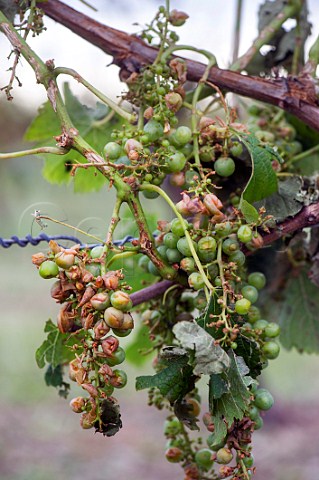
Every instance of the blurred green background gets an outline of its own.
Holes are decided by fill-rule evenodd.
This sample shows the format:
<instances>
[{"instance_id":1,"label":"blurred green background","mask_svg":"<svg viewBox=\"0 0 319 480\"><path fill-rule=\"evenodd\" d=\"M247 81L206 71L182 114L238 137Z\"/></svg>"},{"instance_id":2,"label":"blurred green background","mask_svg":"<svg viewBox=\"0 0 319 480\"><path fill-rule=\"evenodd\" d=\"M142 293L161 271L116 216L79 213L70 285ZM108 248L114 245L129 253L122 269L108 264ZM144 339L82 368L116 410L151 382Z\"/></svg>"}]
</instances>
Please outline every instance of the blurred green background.
<instances>
[{"instance_id":1,"label":"blurred green background","mask_svg":"<svg viewBox=\"0 0 319 480\"><path fill-rule=\"evenodd\" d=\"M131 365L125 367L129 375L129 386L118 394L122 412L123 428L115 437L105 438L80 428L78 416L71 411L66 400L59 398L55 389L46 387L43 379L44 371L39 370L35 361L35 351L44 339L43 326L48 318L56 319L58 307L52 300L49 293L51 281L41 279L31 261L31 255L47 248L45 243L35 247L29 246L22 248L15 245L8 249L0 248L1 281L0 296L1 305L0 368L0 480L127 480L127 478L157 480L164 478L180 480L184 475L178 466L167 463L164 458L165 440L162 434L162 425L165 414L147 406L146 392L134 392L135 375L151 371L150 365L137 368ZM283 351L265 372L262 381L274 394L276 401L274 408L265 415L265 427L254 435L254 454L257 466L256 480L306 480L319 478L319 408L318 404L319 384L319 357ZM46 183L41 176L42 160L29 157L0 162L1 187L0 191L1 237L36 235L41 231L31 216L35 209L97 235L103 235L111 214L113 193L106 188L97 194L74 194L71 186L56 186ZM21 139L30 118L30 113L6 102L3 96L0 101L0 151L16 150L23 147ZM159 218L172 218L160 200L150 200L144 204L151 213L157 212ZM44 231L49 234L75 233L51 223ZM69 399L78 394L79 389L73 388ZM142 2L134 2L140 4L136 19L143 9ZM206 383L204 378L201 384L204 397Z\"/></svg>"}]
</instances>

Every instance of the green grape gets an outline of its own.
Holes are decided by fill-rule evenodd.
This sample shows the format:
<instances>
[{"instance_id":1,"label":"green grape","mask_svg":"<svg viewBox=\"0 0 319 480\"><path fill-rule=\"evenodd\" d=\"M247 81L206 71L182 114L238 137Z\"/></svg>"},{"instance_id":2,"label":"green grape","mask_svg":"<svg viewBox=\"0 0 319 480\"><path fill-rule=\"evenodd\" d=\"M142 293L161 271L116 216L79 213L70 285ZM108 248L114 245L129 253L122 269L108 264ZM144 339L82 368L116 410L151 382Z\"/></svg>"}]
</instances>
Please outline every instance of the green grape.
<instances>
[{"instance_id":1,"label":"green grape","mask_svg":"<svg viewBox=\"0 0 319 480\"><path fill-rule=\"evenodd\" d=\"M227 222L218 223L215 225L215 229L216 233L220 237L228 236L231 232L232 230L232 226L230 222L226 221Z\"/></svg>"},{"instance_id":2,"label":"green grape","mask_svg":"<svg viewBox=\"0 0 319 480\"><path fill-rule=\"evenodd\" d=\"M202 449L197 451L195 455L195 462L198 466L200 468L204 470L208 470L213 466L214 460L212 460L213 451L209 449L205 448Z\"/></svg>"},{"instance_id":3,"label":"green grape","mask_svg":"<svg viewBox=\"0 0 319 480\"><path fill-rule=\"evenodd\" d=\"M253 325L253 329L256 330L260 330L264 331L268 325L269 323L269 322L263 319L258 319Z\"/></svg>"},{"instance_id":4,"label":"green grape","mask_svg":"<svg viewBox=\"0 0 319 480\"><path fill-rule=\"evenodd\" d=\"M245 243L247 243L251 241L253 236L253 233L251 229L248 225L244 225L240 226L237 232L237 236L240 242Z\"/></svg>"},{"instance_id":5,"label":"green grape","mask_svg":"<svg viewBox=\"0 0 319 480\"><path fill-rule=\"evenodd\" d=\"M200 290L204 285L204 281L201 274L197 272L192 272L188 278L188 280L189 286L195 289L196 290Z\"/></svg>"},{"instance_id":6,"label":"green grape","mask_svg":"<svg viewBox=\"0 0 319 480\"><path fill-rule=\"evenodd\" d=\"M260 290L265 287L266 283L266 278L264 274L260 272L254 272L248 275L248 283L253 286L259 290Z\"/></svg>"},{"instance_id":7,"label":"green grape","mask_svg":"<svg viewBox=\"0 0 319 480\"><path fill-rule=\"evenodd\" d=\"M204 291L200 291L194 300L194 305L198 310L202 310L206 308L207 304L207 300Z\"/></svg>"},{"instance_id":8,"label":"green grape","mask_svg":"<svg viewBox=\"0 0 319 480\"><path fill-rule=\"evenodd\" d=\"M257 408L264 411L268 410L273 406L274 402L274 400L271 394L268 390L264 389L258 389L255 395L255 400L254 402Z\"/></svg>"},{"instance_id":9,"label":"green grape","mask_svg":"<svg viewBox=\"0 0 319 480\"><path fill-rule=\"evenodd\" d=\"M169 420L166 420L164 423L164 435L168 437L174 437L178 434L182 432L182 426L180 421L179 421L176 417Z\"/></svg>"},{"instance_id":10,"label":"green grape","mask_svg":"<svg viewBox=\"0 0 319 480\"><path fill-rule=\"evenodd\" d=\"M273 359L277 358L280 352L280 346L274 341L267 341L262 347L262 351L266 358L269 359Z\"/></svg>"},{"instance_id":11,"label":"green grape","mask_svg":"<svg viewBox=\"0 0 319 480\"><path fill-rule=\"evenodd\" d=\"M118 369L114 369L113 371L112 384L114 387L120 389L125 387L127 383L127 375L125 371Z\"/></svg>"},{"instance_id":12,"label":"green grape","mask_svg":"<svg viewBox=\"0 0 319 480\"><path fill-rule=\"evenodd\" d=\"M251 305L251 303L248 299L244 298L237 300L235 304L235 310L238 314L242 315L246 315L248 312Z\"/></svg>"},{"instance_id":13,"label":"green grape","mask_svg":"<svg viewBox=\"0 0 319 480\"><path fill-rule=\"evenodd\" d=\"M224 177L228 177L232 175L234 173L235 169L235 163L233 159L229 157L220 157L214 164L214 169L216 173L220 176Z\"/></svg>"},{"instance_id":14,"label":"green grape","mask_svg":"<svg viewBox=\"0 0 319 480\"><path fill-rule=\"evenodd\" d=\"M194 257L184 257L180 262L180 268L185 271L189 273L191 273L195 271L196 269L195 262L193 258Z\"/></svg>"},{"instance_id":15,"label":"green grape","mask_svg":"<svg viewBox=\"0 0 319 480\"><path fill-rule=\"evenodd\" d=\"M170 173L179 172L183 170L186 164L186 158L182 152L177 152L166 158L167 170Z\"/></svg>"},{"instance_id":16,"label":"green grape","mask_svg":"<svg viewBox=\"0 0 319 480\"><path fill-rule=\"evenodd\" d=\"M142 255L139 259L138 261L138 265L143 271L148 272L148 269L149 259L146 255Z\"/></svg>"},{"instance_id":17,"label":"green grape","mask_svg":"<svg viewBox=\"0 0 319 480\"><path fill-rule=\"evenodd\" d=\"M113 292L110 298L111 303L113 307L119 310L126 312L130 310L132 308L133 304L131 299L128 293L127 293L123 291L120 290Z\"/></svg>"},{"instance_id":18,"label":"green grape","mask_svg":"<svg viewBox=\"0 0 319 480\"><path fill-rule=\"evenodd\" d=\"M198 253L200 260L204 261L207 263L213 261L216 257L216 253L217 245L216 241L213 237L209 236L208 236L201 238L198 242Z\"/></svg>"},{"instance_id":19,"label":"green grape","mask_svg":"<svg viewBox=\"0 0 319 480\"><path fill-rule=\"evenodd\" d=\"M261 314L259 308L253 305L252 305L249 310L248 315L248 321L252 324L254 324L257 320L261 319Z\"/></svg>"},{"instance_id":20,"label":"green grape","mask_svg":"<svg viewBox=\"0 0 319 480\"><path fill-rule=\"evenodd\" d=\"M273 322L270 322L265 328L264 330L266 338L267 337L274 338L280 335L280 329L279 325Z\"/></svg>"},{"instance_id":21,"label":"green grape","mask_svg":"<svg viewBox=\"0 0 319 480\"><path fill-rule=\"evenodd\" d=\"M158 197L159 196L158 192L152 191L143 190L142 192L145 198L150 199L154 199Z\"/></svg>"},{"instance_id":22,"label":"green grape","mask_svg":"<svg viewBox=\"0 0 319 480\"><path fill-rule=\"evenodd\" d=\"M181 253L184 256L192 256L192 252L190 247L188 243L188 241L186 237L183 237L179 239L177 243L177 248ZM195 251L197 250L197 244L193 241L192 241Z\"/></svg>"},{"instance_id":23,"label":"green grape","mask_svg":"<svg viewBox=\"0 0 319 480\"><path fill-rule=\"evenodd\" d=\"M166 234L165 235L163 238L163 242L165 246L171 249L173 249L177 247L177 243L180 237L171 232L170 232Z\"/></svg>"},{"instance_id":24,"label":"green grape","mask_svg":"<svg viewBox=\"0 0 319 480\"><path fill-rule=\"evenodd\" d=\"M230 262L234 262L235 263L240 267L244 265L246 261L246 257L244 253L240 250L237 251L229 255L228 258Z\"/></svg>"},{"instance_id":25,"label":"green grape","mask_svg":"<svg viewBox=\"0 0 319 480\"><path fill-rule=\"evenodd\" d=\"M180 145L178 146L182 146L190 142L192 138L192 132L190 128L186 126L181 126L177 128L174 134L175 141Z\"/></svg>"},{"instance_id":26,"label":"green grape","mask_svg":"<svg viewBox=\"0 0 319 480\"><path fill-rule=\"evenodd\" d=\"M255 425L254 428L254 430L258 430L262 428L264 423L262 418L263 417L259 416L254 420Z\"/></svg>"},{"instance_id":27,"label":"green grape","mask_svg":"<svg viewBox=\"0 0 319 480\"><path fill-rule=\"evenodd\" d=\"M256 302L258 299L258 291L254 286L250 285L247 285L242 288L241 292L244 298L248 299L252 304Z\"/></svg>"},{"instance_id":28,"label":"green grape","mask_svg":"<svg viewBox=\"0 0 319 480\"><path fill-rule=\"evenodd\" d=\"M183 226L181 222L178 218L176 218L171 221L171 225L170 223L172 233L178 237L180 237L184 236L184 230ZM187 221L185 221L186 226L188 227L189 225Z\"/></svg>"},{"instance_id":29,"label":"green grape","mask_svg":"<svg viewBox=\"0 0 319 480\"><path fill-rule=\"evenodd\" d=\"M160 274L158 270L151 260L149 260L148 265L148 272L155 276L160 276Z\"/></svg>"},{"instance_id":30,"label":"green grape","mask_svg":"<svg viewBox=\"0 0 319 480\"><path fill-rule=\"evenodd\" d=\"M166 256L170 264L171 263L179 263L183 258L183 254L177 249L168 248L166 251Z\"/></svg>"},{"instance_id":31,"label":"green grape","mask_svg":"<svg viewBox=\"0 0 319 480\"><path fill-rule=\"evenodd\" d=\"M226 448L223 447L216 452L216 462L220 464L226 464L230 463L233 458L233 454L232 454L230 449Z\"/></svg>"},{"instance_id":32,"label":"green grape","mask_svg":"<svg viewBox=\"0 0 319 480\"><path fill-rule=\"evenodd\" d=\"M40 276L45 279L55 278L58 274L59 273L59 269L56 263L50 260L47 260L40 264L39 272Z\"/></svg>"},{"instance_id":33,"label":"green grape","mask_svg":"<svg viewBox=\"0 0 319 480\"><path fill-rule=\"evenodd\" d=\"M97 246L93 248L92 247L91 253L91 257L92 259L96 259L101 257L104 251L104 246L100 245L102 246Z\"/></svg>"},{"instance_id":34,"label":"green grape","mask_svg":"<svg viewBox=\"0 0 319 480\"><path fill-rule=\"evenodd\" d=\"M113 366L118 365L124 362L125 358L125 352L123 348L119 346L116 351L112 353L112 355L107 357L105 360L105 361L109 366Z\"/></svg>"},{"instance_id":35,"label":"green grape","mask_svg":"<svg viewBox=\"0 0 319 480\"><path fill-rule=\"evenodd\" d=\"M117 143L115 142L108 142L104 147L104 154L107 158L111 160L115 160L119 158L123 153L122 147Z\"/></svg>"},{"instance_id":36,"label":"green grape","mask_svg":"<svg viewBox=\"0 0 319 480\"><path fill-rule=\"evenodd\" d=\"M243 145L240 143L236 141L235 141L230 148L230 152L234 157L238 157L242 154L243 150Z\"/></svg>"},{"instance_id":37,"label":"green grape","mask_svg":"<svg viewBox=\"0 0 319 480\"><path fill-rule=\"evenodd\" d=\"M239 244L237 240L233 238L228 238L223 241L222 248L223 252L227 255L230 255L234 253L238 250L239 250Z\"/></svg>"}]
</instances>

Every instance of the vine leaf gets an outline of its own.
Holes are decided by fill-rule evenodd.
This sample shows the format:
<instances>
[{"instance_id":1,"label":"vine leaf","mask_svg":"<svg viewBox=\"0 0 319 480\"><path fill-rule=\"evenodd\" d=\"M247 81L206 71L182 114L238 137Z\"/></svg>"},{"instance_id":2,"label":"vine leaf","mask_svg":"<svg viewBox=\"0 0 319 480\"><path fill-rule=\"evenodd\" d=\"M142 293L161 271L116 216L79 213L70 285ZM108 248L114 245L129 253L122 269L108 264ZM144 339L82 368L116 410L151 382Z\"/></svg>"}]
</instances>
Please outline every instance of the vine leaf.
<instances>
[{"instance_id":1,"label":"vine leaf","mask_svg":"<svg viewBox=\"0 0 319 480\"><path fill-rule=\"evenodd\" d=\"M158 388L161 394L166 397L171 404L178 400L180 400L190 391L194 388L194 377L192 374L192 367L188 363L188 357L185 355L180 357L170 359L168 366L159 372L152 376L140 376L136 378L136 390L140 390L148 388Z\"/></svg>"},{"instance_id":2,"label":"vine leaf","mask_svg":"<svg viewBox=\"0 0 319 480\"><path fill-rule=\"evenodd\" d=\"M98 122L107 115L109 111L107 107L101 103L97 103L94 109L82 104L78 99L71 91L68 82L63 85L66 108L73 123L81 135L98 153L102 152L104 146L110 138L111 131L126 123L116 115L107 123ZM44 162L43 175L45 179L51 183L61 184L68 183L74 178L74 190L77 192L98 191L106 182L105 177L94 168L78 168L73 178L70 174L73 164L82 163L87 163L85 158L75 151L71 151L65 155L55 155L49 154L44 156ZM44 145L52 145L56 144L53 138L61 134L61 127L49 102L46 102L39 110L38 116L32 121L25 134L25 139L34 142L39 146Z\"/></svg>"},{"instance_id":3,"label":"vine leaf","mask_svg":"<svg viewBox=\"0 0 319 480\"><path fill-rule=\"evenodd\" d=\"M197 323L193 323L188 321L181 321L173 326L173 332L183 348L195 351L195 362L194 373L195 375L206 374L217 374L222 372L229 368L230 362L228 355L218 344L216 346L214 338L201 327Z\"/></svg>"},{"instance_id":4,"label":"vine leaf","mask_svg":"<svg viewBox=\"0 0 319 480\"><path fill-rule=\"evenodd\" d=\"M78 337L70 337L70 334L65 334L61 333L56 325L49 319L46 323L44 331L48 333L47 338L36 351L36 361L39 368L43 368L46 363L50 364L53 370L60 365L66 363L74 358L74 354L69 347L78 341Z\"/></svg>"},{"instance_id":5,"label":"vine leaf","mask_svg":"<svg viewBox=\"0 0 319 480\"><path fill-rule=\"evenodd\" d=\"M318 322L319 300L319 292L318 287L309 280L306 269L302 269L297 276L291 276L286 285L281 297L281 301L275 303L275 308L274 317L278 316L279 323L281 328L280 342L288 349L296 348L297 350L308 353L319 353L319 326Z\"/></svg>"},{"instance_id":6,"label":"vine leaf","mask_svg":"<svg viewBox=\"0 0 319 480\"><path fill-rule=\"evenodd\" d=\"M272 215L276 221L282 221L288 217L296 215L303 207L304 205L299 195L303 183L301 177L297 176L293 176L278 182L278 192L273 193L272 195L257 203L256 207L259 208L264 206L268 215Z\"/></svg>"},{"instance_id":7,"label":"vine leaf","mask_svg":"<svg viewBox=\"0 0 319 480\"><path fill-rule=\"evenodd\" d=\"M262 145L256 137L252 134L248 135L244 135L237 131L236 134L246 147L250 155L252 164L252 170L251 175L242 193L239 207L248 222L256 222L258 218L258 213L256 209L252 204L265 198L276 192L278 187L276 174L272 167L272 161L275 159L282 161L276 152L270 147Z\"/></svg>"},{"instance_id":8,"label":"vine leaf","mask_svg":"<svg viewBox=\"0 0 319 480\"><path fill-rule=\"evenodd\" d=\"M227 427L231 426L235 419L239 420L243 418L245 411L249 405L250 395L247 385L251 383L252 379L247 376L249 369L242 358L236 356L232 350L229 354L230 360L230 367L228 371L218 375L214 374L210 376L209 391L209 400L210 410L213 417L213 422L215 427L214 438L217 444L223 440L227 432Z\"/></svg>"}]
</instances>

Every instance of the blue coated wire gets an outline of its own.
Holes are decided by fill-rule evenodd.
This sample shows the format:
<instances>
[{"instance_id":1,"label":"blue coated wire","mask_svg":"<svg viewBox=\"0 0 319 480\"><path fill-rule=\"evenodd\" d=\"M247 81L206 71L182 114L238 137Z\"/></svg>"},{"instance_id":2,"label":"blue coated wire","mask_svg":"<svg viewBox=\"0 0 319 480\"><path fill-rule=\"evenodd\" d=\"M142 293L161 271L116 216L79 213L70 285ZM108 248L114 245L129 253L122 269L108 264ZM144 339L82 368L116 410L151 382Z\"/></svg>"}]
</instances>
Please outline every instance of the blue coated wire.
<instances>
[{"instance_id":1,"label":"blue coated wire","mask_svg":"<svg viewBox=\"0 0 319 480\"><path fill-rule=\"evenodd\" d=\"M44 241L47 242L51 240L65 240L73 242L76 244L80 244L80 248L92 248L100 244L84 244L77 238L73 236L63 235L55 235L51 236L46 234L43 232L38 235L39 236L34 237L29 234L24 237L25 238L20 238L14 235L9 239L5 239L0 237L0 246L4 248L8 248L13 245L17 245L21 247L25 247L30 244L35 246ZM134 240L139 240L134 237L127 235L124 239L116 240L112 243L117 246L122 246L126 243L131 242Z\"/></svg>"}]
</instances>

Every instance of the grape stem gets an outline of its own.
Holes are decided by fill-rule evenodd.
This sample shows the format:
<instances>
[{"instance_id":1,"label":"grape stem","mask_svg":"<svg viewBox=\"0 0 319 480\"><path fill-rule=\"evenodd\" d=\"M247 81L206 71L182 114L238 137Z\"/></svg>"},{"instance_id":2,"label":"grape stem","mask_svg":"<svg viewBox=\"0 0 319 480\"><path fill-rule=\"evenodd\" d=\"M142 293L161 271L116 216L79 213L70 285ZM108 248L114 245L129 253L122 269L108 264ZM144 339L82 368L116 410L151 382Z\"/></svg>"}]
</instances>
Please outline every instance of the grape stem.
<instances>
[{"instance_id":1,"label":"grape stem","mask_svg":"<svg viewBox=\"0 0 319 480\"><path fill-rule=\"evenodd\" d=\"M67 154L69 151L69 149L61 147L54 147L46 146L48 147L43 146L45 147L41 147L20 151L16 152L0 153L0 160L4 159L8 159L17 158L30 155L42 154L44 153L48 154L63 155Z\"/></svg>"},{"instance_id":2,"label":"grape stem","mask_svg":"<svg viewBox=\"0 0 319 480\"><path fill-rule=\"evenodd\" d=\"M56 78L62 74L71 76L85 87L105 104L111 108L115 112L124 119L131 123L135 123L137 119L136 115L131 114L123 109L116 103L101 92L87 81L78 73L73 69L65 67L56 67L53 72Z\"/></svg>"},{"instance_id":3,"label":"grape stem","mask_svg":"<svg viewBox=\"0 0 319 480\"><path fill-rule=\"evenodd\" d=\"M210 282L204 271L203 267L200 261L193 244L192 240L188 231L186 223L184 219L177 209L174 203L166 193L159 187L154 185L148 184L143 184L139 187L141 191L142 190L153 191L159 193L172 209L179 220L183 228L184 234L187 240L187 242L197 267L202 276L203 281L210 291L213 293L215 292L215 288Z\"/></svg>"},{"instance_id":4,"label":"grape stem","mask_svg":"<svg viewBox=\"0 0 319 480\"><path fill-rule=\"evenodd\" d=\"M222 241L219 241L217 255L217 262L219 269L219 275L222 283L223 293L223 302L221 315L224 322L227 327L230 328L230 326L228 322L226 313L227 305L227 293L226 289L224 273L224 269L222 257Z\"/></svg>"}]
</instances>

